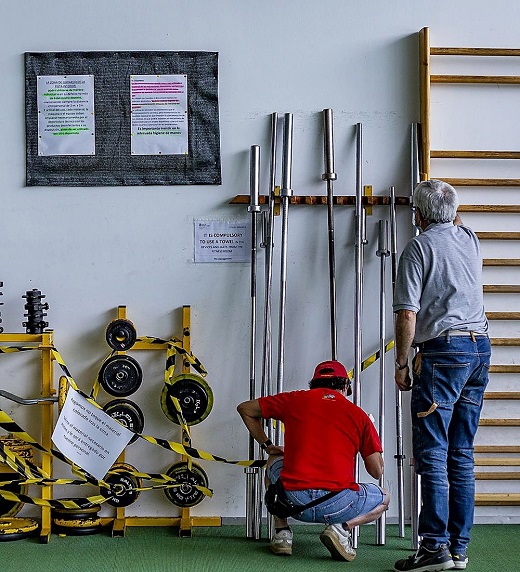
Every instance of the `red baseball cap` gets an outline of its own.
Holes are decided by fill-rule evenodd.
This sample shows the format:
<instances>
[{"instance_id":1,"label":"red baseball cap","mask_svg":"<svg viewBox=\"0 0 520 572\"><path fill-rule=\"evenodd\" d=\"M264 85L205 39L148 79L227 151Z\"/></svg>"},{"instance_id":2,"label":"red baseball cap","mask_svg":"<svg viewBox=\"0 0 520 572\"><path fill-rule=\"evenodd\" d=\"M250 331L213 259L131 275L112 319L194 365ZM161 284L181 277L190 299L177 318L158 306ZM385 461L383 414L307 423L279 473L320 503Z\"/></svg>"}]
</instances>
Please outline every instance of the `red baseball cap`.
<instances>
[{"instance_id":1,"label":"red baseball cap","mask_svg":"<svg viewBox=\"0 0 520 572\"><path fill-rule=\"evenodd\" d=\"M332 361L326 361L321 363L316 366L314 374L313 379L322 379L327 378L338 377L348 379L348 375L346 370L344 366L338 361L330 360Z\"/></svg>"}]
</instances>

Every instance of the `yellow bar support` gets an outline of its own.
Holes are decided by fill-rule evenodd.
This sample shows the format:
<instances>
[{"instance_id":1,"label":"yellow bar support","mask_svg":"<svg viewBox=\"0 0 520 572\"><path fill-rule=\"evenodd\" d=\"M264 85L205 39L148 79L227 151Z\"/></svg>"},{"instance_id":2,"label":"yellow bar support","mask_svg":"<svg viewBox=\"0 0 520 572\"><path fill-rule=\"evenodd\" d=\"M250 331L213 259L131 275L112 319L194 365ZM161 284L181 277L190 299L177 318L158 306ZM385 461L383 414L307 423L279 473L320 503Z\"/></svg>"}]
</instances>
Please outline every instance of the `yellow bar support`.
<instances>
[{"instance_id":1,"label":"yellow bar support","mask_svg":"<svg viewBox=\"0 0 520 572\"><path fill-rule=\"evenodd\" d=\"M56 392L53 384L53 359L51 350L53 346L53 332L50 330L41 334L41 354L42 380L41 393L42 397L50 397L54 396ZM41 442L44 447L48 449L52 448L51 436L54 425L54 403L49 401L41 403L42 408L41 413ZM51 531L51 507L42 507L41 512L42 524L40 534L40 543L49 543ZM42 453L41 464L42 469L48 474L52 476L53 462L52 455L44 453ZM42 491L41 495L44 500L51 500L53 497L53 489L52 485L47 485L42 487Z\"/></svg>"}]
</instances>

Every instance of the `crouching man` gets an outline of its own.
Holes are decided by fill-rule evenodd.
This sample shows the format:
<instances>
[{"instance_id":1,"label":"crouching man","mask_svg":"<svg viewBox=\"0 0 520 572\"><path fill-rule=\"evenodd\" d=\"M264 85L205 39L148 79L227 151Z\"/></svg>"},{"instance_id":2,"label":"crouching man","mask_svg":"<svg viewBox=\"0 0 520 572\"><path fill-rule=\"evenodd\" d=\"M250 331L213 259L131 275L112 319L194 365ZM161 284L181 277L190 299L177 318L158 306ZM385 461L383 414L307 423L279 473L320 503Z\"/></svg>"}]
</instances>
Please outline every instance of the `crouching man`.
<instances>
[{"instance_id":1,"label":"crouching man","mask_svg":"<svg viewBox=\"0 0 520 572\"><path fill-rule=\"evenodd\" d=\"M322 523L327 526L320 535L320 539L335 560L352 561L356 555L352 542L351 530L356 526L376 520L388 508L389 496L387 491L372 483L356 483L355 478L355 457L360 453L367 471L374 479L379 479L383 472L382 446L374 424L363 410L346 398L352 393L346 368L339 361L327 361L317 365L308 390L286 392L240 403L237 409L249 432L269 456L266 472L266 488L280 479L283 494L287 502L302 510L293 515L296 520L312 523ZM293 534L286 519L274 516L275 529L269 545L276 555L291 555ZM284 446L275 446L268 438L263 428L263 419L275 419L284 423Z\"/></svg>"}]
</instances>

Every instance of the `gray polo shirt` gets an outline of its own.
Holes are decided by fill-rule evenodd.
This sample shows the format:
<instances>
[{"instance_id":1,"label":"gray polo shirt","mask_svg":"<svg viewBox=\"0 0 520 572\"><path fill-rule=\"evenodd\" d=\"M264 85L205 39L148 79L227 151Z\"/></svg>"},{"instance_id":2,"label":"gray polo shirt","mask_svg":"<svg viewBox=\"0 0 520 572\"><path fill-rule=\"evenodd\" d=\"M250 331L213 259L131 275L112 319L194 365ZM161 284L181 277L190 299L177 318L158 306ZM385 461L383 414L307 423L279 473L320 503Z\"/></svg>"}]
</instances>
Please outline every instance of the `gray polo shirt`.
<instances>
[{"instance_id":1,"label":"gray polo shirt","mask_svg":"<svg viewBox=\"0 0 520 572\"><path fill-rule=\"evenodd\" d=\"M394 312L405 309L417 312L417 319L414 343L420 343L437 337L444 332L451 329L472 331L480 333L488 332L488 324L483 305L482 270L482 259L478 239L473 231L467 227L450 223L435 223L428 226L424 232L409 241L400 258L396 280L393 305Z\"/></svg>"}]
</instances>

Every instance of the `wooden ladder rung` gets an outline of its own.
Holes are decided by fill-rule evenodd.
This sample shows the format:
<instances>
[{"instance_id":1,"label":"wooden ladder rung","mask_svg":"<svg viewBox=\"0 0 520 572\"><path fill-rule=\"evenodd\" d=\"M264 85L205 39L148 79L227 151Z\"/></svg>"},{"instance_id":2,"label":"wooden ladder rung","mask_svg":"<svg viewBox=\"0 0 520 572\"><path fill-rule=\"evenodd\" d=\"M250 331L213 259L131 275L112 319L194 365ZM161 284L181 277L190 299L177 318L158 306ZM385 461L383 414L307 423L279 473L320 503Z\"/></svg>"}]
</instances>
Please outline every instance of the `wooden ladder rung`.
<instances>
[{"instance_id":1,"label":"wooden ladder rung","mask_svg":"<svg viewBox=\"0 0 520 572\"><path fill-rule=\"evenodd\" d=\"M508 373L506 374L515 373L520 373L520 365L514 364L501 364L499 365L491 365L489 368L489 372L492 373Z\"/></svg>"},{"instance_id":2,"label":"wooden ladder rung","mask_svg":"<svg viewBox=\"0 0 520 572\"><path fill-rule=\"evenodd\" d=\"M481 240L520 240L520 232L477 232L477 237Z\"/></svg>"},{"instance_id":3,"label":"wooden ladder rung","mask_svg":"<svg viewBox=\"0 0 520 572\"><path fill-rule=\"evenodd\" d=\"M515 214L520 213L520 205L504 205L487 204L483 205L459 205L458 210L460 212L488 213L496 214L499 213L509 213Z\"/></svg>"},{"instance_id":4,"label":"wooden ladder rung","mask_svg":"<svg viewBox=\"0 0 520 572\"><path fill-rule=\"evenodd\" d=\"M443 158L466 159L520 159L520 151L487 151L483 150L479 151L473 151L469 150L465 151L447 150L430 150L430 158Z\"/></svg>"},{"instance_id":5,"label":"wooden ladder rung","mask_svg":"<svg viewBox=\"0 0 520 572\"><path fill-rule=\"evenodd\" d=\"M496 346L520 346L520 338L490 338L490 341L491 345Z\"/></svg>"},{"instance_id":6,"label":"wooden ladder rung","mask_svg":"<svg viewBox=\"0 0 520 572\"><path fill-rule=\"evenodd\" d=\"M520 49L514 48L480 48L474 47L470 48L466 47L430 47L430 55L468 56L513 56L520 56Z\"/></svg>"},{"instance_id":7,"label":"wooden ladder rung","mask_svg":"<svg viewBox=\"0 0 520 572\"><path fill-rule=\"evenodd\" d=\"M520 427L520 419L508 418L487 418L485 419L480 419L479 426L496 427Z\"/></svg>"},{"instance_id":8,"label":"wooden ladder rung","mask_svg":"<svg viewBox=\"0 0 520 572\"><path fill-rule=\"evenodd\" d=\"M475 495L475 504L479 506L515 506L520 505L520 494L516 493L479 493Z\"/></svg>"},{"instance_id":9,"label":"wooden ladder rung","mask_svg":"<svg viewBox=\"0 0 520 572\"><path fill-rule=\"evenodd\" d=\"M520 466L520 458L507 458L503 457L501 458L497 457L493 458L480 458L476 457L475 460L475 466Z\"/></svg>"},{"instance_id":10,"label":"wooden ladder rung","mask_svg":"<svg viewBox=\"0 0 520 572\"><path fill-rule=\"evenodd\" d=\"M458 75L430 75L430 83L465 84L520 84L520 76L497 76Z\"/></svg>"},{"instance_id":11,"label":"wooden ladder rung","mask_svg":"<svg viewBox=\"0 0 520 572\"><path fill-rule=\"evenodd\" d=\"M492 392L484 392L484 399L495 400L516 400L520 399L520 392L512 392L507 391L507 392L494 391Z\"/></svg>"},{"instance_id":12,"label":"wooden ladder rung","mask_svg":"<svg viewBox=\"0 0 520 572\"><path fill-rule=\"evenodd\" d=\"M495 471L493 472L476 472L474 477L478 480L520 480L520 472L507 472L505 471L501 472Z\"/></svg>"},{"instance_id":13,"label":"wooden ladder rung","mask_svg":"<svg viewBox=\"0 0 520 572\"><path fill-rule=\"evenodd\" d=\"M466 186L485 187L515 187L520 186L520 179L510 179L488 178L481 178L477 179L469 178L446 178L438 177L456 187Z\"/></svg>"},{"instance_id":14,"label":"wooden ladder rung","mask_svg":"<svg viewBox=\"0 0 520 572\"><path fill-rule=\"evenodd\" d=\"M474 452L478 454L483 453L495 453L499 454L504 453L520 453L520 446L516 445L474 445Z\"/></svg>"},{"instance_id":15,"label":"wooden ladder rung","mask_svg":"<svg viewBox=\"0 0 520 572\"><path fill-rule=\"evenodd\" d=\"M486 315L489 320L520 320L520 312L486 312Z\"/></svg>"},{"instance_id":16,"label":"wooden ladder rung","mask_svg":"<svg viewBox=\"0 0 520 572\"><path fill-rule=\"evenodd\" d=\"M492 266L509 267L520 266L520 259L518 258L505 259L499 258L493 258L489 259L483 259L483 266Z\"/></svg>"},{"instance_id":17,"label":"wooden ladder rung","mask_svg":"<svg viewBox=\"0 0 520 572\"><path fill-rule=\"evenodd\" d=\"M484 285L483 288L484 293L520 293L520 285Z\"/></svg>"}]
</instances>

